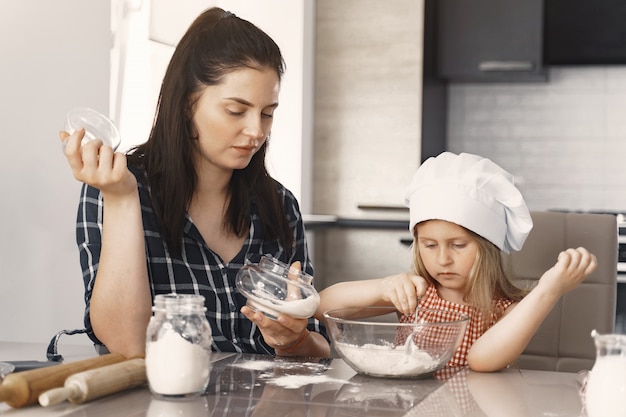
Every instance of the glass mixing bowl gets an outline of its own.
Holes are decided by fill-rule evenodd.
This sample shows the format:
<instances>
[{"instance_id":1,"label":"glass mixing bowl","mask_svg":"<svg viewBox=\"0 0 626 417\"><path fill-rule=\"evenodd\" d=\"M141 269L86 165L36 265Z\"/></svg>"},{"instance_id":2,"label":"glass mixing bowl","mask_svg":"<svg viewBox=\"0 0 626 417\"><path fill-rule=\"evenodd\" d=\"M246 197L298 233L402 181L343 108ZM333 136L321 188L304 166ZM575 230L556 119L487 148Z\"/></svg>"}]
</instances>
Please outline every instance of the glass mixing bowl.
<instances>
[{"instance_id":1,"label":"glass mixing bowl","mask_svg":"<svg viewBox=\"0 0 626 417\"><path fill-rule=\"evenodd\" d=\"M331 310L324 313L328 333L335 351L349 366L359 373L372 376L390 378L427 378L445 366L460 345L469 319L467 315L450 311L419 309L418 320L412 323L399 323L396 311L386 307L369 307L365 308L347 308ZM452 316L453 320L441 318Z\"/></svg>"},{"instance_id":2,"label":"glass mixing bowl","mask_svg":"<svg viewBox=\"0 0 626 417\"><path fill-rule=\"evenodd\" d=\"M260 311L270 318L275 320L281 313L298 318L310 318L318 308L320 300L318 293L312 284L313 277L305 272L289 266L268 255L264 255L258 264L248 264L243 266L238 273L236 279L236 285L239 290L247 299L247 305L255 311Z\"/></svg>"}]
</instances>

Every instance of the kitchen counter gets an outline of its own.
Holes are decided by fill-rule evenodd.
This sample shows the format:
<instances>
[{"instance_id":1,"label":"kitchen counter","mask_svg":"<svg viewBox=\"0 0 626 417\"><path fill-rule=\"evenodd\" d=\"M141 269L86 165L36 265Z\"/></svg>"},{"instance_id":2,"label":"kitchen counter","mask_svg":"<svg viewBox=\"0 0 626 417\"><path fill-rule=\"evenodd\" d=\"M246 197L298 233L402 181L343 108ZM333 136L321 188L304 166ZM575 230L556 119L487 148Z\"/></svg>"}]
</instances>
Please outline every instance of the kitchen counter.
<instances>
[{"instance_id":1,"label":"kitchen counter","mask_svg":"<svg viewBox=\"0 0 626 417\"><path fill-rule=\"evenodd\" d=\"M496 373L474 373L464 368L447 370L431 378L419 380L401 380L374 378L357 374L341 359L292 358L277 358L261 355L215 353L207 395L193 399L176 401L156 399L146 387L130 390L84 404L64 403L47 408L36 405L15 409L0 403L0 415L21 417L38 416L107 417L146 416L150 417L247 416L382 416L540 416L549 415L583 417L577 374L509 369ZM0 342L0 360L37 359L45 355L45 345ZM59 349L68 362L95 355L90 346Z\"/></svg>"}]
</instances>

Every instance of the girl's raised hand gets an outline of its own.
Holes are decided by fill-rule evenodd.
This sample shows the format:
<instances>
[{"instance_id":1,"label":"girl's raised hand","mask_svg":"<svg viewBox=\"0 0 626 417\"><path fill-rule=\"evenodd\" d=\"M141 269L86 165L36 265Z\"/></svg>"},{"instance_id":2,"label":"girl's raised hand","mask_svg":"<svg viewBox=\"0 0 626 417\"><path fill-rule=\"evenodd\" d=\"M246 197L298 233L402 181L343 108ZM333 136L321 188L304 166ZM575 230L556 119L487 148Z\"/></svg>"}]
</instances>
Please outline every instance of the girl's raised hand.
<instances>
[{"instance_id":1,"label":"girl's raised hand","mask_svg":"<svg viewBox=\"0 0 626 417\"><path fill-rule=\"evenodd\" d=\"M84 129L79 129L71 135L64 131L59 132L59 137L64 146L64 152L75 179L99 189L106 196L121 196L137 192L137 183L135 177L127 168L125 155L121 153L115 153L111 147L103 145L102 141L98 140L90 141L81 146L81 143L85 133Z\"/></svg>"},{"instance_id":2,"label":"girl's raised hand","mask_svg":"<svg viewBox=\"0 0 626 417\"><path fill-rule=\"evenodd\" d=\"M538 285L548 285L554 288L558 293L563 294L575 288L590 274L597 268L597 258L584 247L580 247L575 249L571 248L564 251L559 254L556 264L542 275Z\"/></svg>"},{"instance_id":3,"label":"girl's raised hand","mask_svg":"<svg viewBox=\"0 0 626 417\"><path fill-rule=\"evenodd\" d=\"M424 294L428 285L425 279L419 276L407 273L400 274L386 277L380 280L380 291L383 301L391 302L400 313L407 314L411 314L415 312L417 306L418 298Z\"/></svg>"}]
</instances>

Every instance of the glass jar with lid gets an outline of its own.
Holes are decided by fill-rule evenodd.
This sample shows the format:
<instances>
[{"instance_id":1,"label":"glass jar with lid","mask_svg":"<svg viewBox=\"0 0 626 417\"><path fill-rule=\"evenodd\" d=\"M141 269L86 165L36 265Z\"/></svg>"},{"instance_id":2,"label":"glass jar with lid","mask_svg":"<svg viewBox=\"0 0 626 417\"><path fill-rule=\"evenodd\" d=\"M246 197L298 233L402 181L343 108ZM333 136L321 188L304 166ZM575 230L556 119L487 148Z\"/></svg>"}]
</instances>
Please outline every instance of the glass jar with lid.
<instances>
[{"instance_id":1,"label":"glass jar with lid","mask_svg":"<svg viewBox=\"0 0 626 417\"><path fill-rule=\"evenodd\" d=\"M150 390L156 397L189 397L201 395L206 391L209 380L212 338L211 328L205 315L204 297L200 295L170 293L155 296L153 309L154 313L149 322L146 338L146 369Z\"/></svg>"}]
</instances>

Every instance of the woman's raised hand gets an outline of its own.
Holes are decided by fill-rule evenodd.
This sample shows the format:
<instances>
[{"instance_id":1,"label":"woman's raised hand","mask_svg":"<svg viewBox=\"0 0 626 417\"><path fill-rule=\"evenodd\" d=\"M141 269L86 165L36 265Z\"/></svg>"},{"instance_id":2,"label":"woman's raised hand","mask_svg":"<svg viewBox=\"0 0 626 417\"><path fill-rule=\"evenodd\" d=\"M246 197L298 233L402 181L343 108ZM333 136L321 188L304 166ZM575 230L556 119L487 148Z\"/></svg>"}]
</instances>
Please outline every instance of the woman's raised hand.
<instances>
[{"instance_id":1,"label":"woman's raised hand","mask_svg":"<svg viewBox=\"0 0 626 417\"><path fill-rule=\"evenodd\" d=\"M81 145L85 133L84 129L79 129L71 135L64 131L59 132L59 138L64 144L64 152L74 176L79 181L97 188L102 192L104 197L120 197L132 193L136 193L137 185L135 177L127 168L126 157L123 153L115 153L110 146L103 145L102 140L94 140Z\"/></svg>"}]
</instances>

